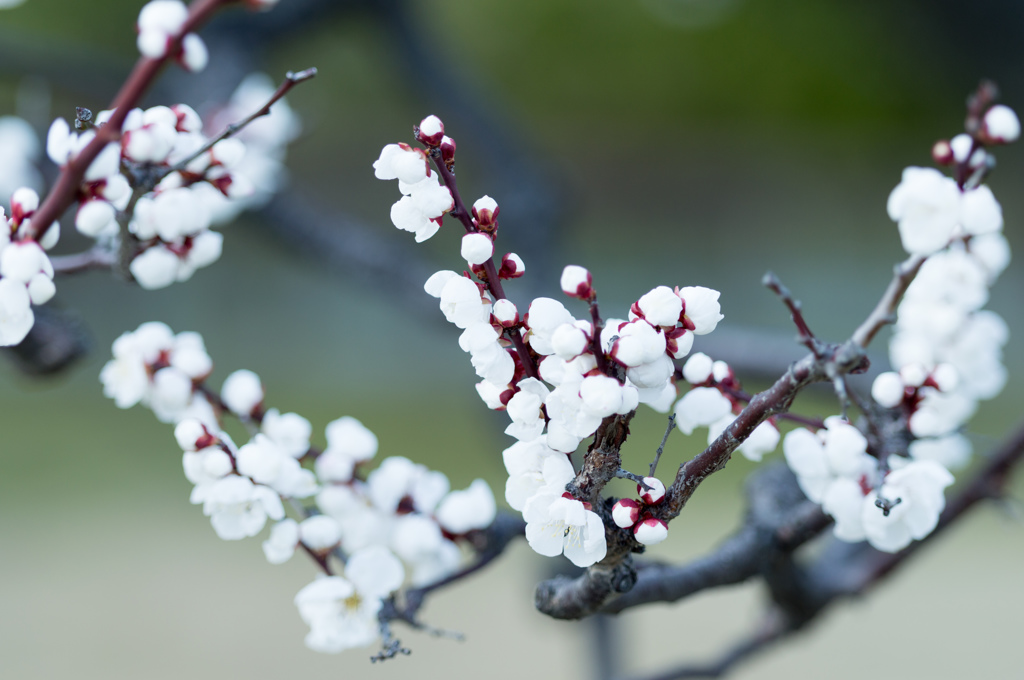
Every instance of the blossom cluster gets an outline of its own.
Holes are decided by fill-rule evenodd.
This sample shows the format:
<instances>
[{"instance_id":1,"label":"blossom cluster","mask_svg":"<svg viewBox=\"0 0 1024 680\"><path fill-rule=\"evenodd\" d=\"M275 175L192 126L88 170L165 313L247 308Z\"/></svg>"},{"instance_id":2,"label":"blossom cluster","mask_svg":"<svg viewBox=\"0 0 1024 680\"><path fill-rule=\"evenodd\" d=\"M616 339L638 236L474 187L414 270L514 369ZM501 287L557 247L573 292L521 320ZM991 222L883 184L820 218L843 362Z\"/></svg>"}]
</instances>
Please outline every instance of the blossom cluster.
<instances>
[{"instance_id":1,"label":"blossom cluster","mask_svg":"<svg viewBox=\"0 0 1024 680\"><path fill-rule=\"evenodd\" d=\"M642 403L666 413L677 397L675 360L689 354L695 336L712 332L722 318L717 291L702 287L656 287L633 303L626 318L599 319L591 274L579 265L566 266L560 279L563 294L589 303L590 318L577 319L561 302L544 296L531 301L524 314L502 294L494 279L516 279L525 272L525 264L516 253L505 253L497 266L493 260L500 208L494 199L486 195L475 202L464 220L461 254L476 277L447 270L438 271L425 282L425 292L436 298L447 320L463 330L458 342L481 379L476 391L489 409L504 410L512 421L504 432L518 441L502 453L509 476L505 496L510 506L524 514L528 542L539 553L552 556L563 554L580 567L601 561L607 551L604 524L586 499L578 499L565 489L577 474L567 456L595 432L607 417L628 415ZM392 220L398 228L414 232L419 242L436 233L444 214L455 208L450 186L440 184L438 175L453 166L455 145L436 116L426 117L415 130L426 150L399 143L385 146L373 167L379 179L398 179L403 198L392 208ZM690 403L681 401L679 408L688 412Z\"/></svg>"},{"instance_id":2,"label":"blossom cluster","mask_svg":"<svg viewBox=\"0 0 1024 680\"><path fill-rule=\"evenodd\" d=\"M856 428L838 417L829 418L816 434L801 428L788 434L784 444L786 458L806 495L835 519L834 535L845 541L866 541L879 550L895 552L933 532L945 504L944 489L955 481L951 472L966 466L973 447L962 431L980 401L996 397L1007 381L1001 353L1008 336L1007 324L995 313L985 309L990 287L1009 262L1010 250L1004 235L1002 209L989 188L979 182L995 163L986 146L1014 141L1021 131L1014 111L1000 104L985 111L973 135L962 134L936 145L933 154L940 164L954 166L955 178L930 168L907 168L888 200L889 215L897 222L904 249L924 260L900 303L889 351L892 369L877 376L870 391L875 402L906 428L908 444L904 451L869 451L868 442Z\"/></svg>"},{"instance_id":3,"label":"blossom cluster","mask_svg":"<svg viewBox=\"0 0 1024 680\"><path fill-rule=\"evenodd\" d=\"M154 290L190 278L196 269L210 265L221 256L223 236L209 229L214 223L232 220L241 208L238 204L255 193L251 174L262 171L258 159L267 148L273 158L294 135L295 122L283 103L272 133L264 135L255 153L240 138L209 139L203 134L204 122L192 108L180 104L130 110L123 123L119 142L111 142L91 164L79 189L75 225L78 231L111 247L122 237L119 220L126 220L127 231L134 246L129 271L141 287ZM65 167L96 135L95 130L73 132L66 120L58 118L51 126L47 140L47 152L52 162ZM235 99L252 100L252 84L243 83ZM101 111L95 118L97 127L106 125L113 111ZM235 114L238 105L227 107Z\"/></svg>"},{"instance_id":4,"label":"blossom cluster","mask_svg":"<svg viewBox=\"0 0 1024 680\"><path fill-rule=\"evenodd\" d=\"M304 621L312 627L305 643L314 650L332 653L373 643L379 636L378 614L385 599L406 583L416 588L444 578L458 569L463 559L459 543L493 523L497 507L488 483L479 478L464 490L451 490L448 477L398 455L384 459L376 469L367 470L378 449L378 438L356 419L345 416L326 425L326 447L321 452L311 445L312 424L302 415L265 408L265 392L258 374L242 369L227 376L218 394L205 384L214 367L198 333L174 333L164 323L149 322L117 339L113 346L114 357L100 373L105 393L122 409L141 403L152 409L160 420L175 424L175 437L183 452L184 475L193 486L189 502L201 506L218 536L229 541L259 535L270 520L274 522L262 547L267 560L275 565L287 561L300 546L324 566L333 557L345 562L344 577L329 572L301 590L294 600ZM224 416L233 415L248 427L249 440L240 446L224 429ZM287 507L295 508L298 518L287 518Z\"/></svg>"},{"instance_id":5,"label":"blossom cluster","mask_svg":"<svg viewBox=\"0 0 1024 680\"><path fill-rule=\"evenodd\" d=\"M32 328L35 320L31 305L41 305L51 299L57 290L53 282L54 270L45 250L55 245L59 234L59 225L52 225L39 243L25 235L30 229L32 217L39 205L39 197L33 189L23 187L15 191L11 198L11 211L8 217L0 205L0 346L11 346L20 343Z\"/></svg>"}]
</instances>

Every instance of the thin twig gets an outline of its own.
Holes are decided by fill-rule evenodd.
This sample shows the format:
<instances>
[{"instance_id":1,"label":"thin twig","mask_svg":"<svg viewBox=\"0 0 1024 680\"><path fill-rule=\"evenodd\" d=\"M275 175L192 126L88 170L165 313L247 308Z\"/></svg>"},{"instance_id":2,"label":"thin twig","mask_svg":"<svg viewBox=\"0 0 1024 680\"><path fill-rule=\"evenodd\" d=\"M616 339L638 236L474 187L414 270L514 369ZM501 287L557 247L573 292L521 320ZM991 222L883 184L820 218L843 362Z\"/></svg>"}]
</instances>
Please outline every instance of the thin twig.
<instances>
[{"instance_id":1,"label":"thin twig","mask_svg":"<svg viewBox=\"0 0 1024 680\"><path fill-rule=\"evenodd\" d=\"M927 257L919 255L913 255L895 267L894 276L879 302L862 324L855 330L851 337L852 342L862 348L866 348L875 336L884 326L895 322L895 313L907 289L916 276Z\"/></svg>"},{"instance_id":2,"label":"thin twig","mask_svg":"<svg viewBox=\"0 0 1024 680\"><path fill-rule=\"evenodd\" d=\"M653 477L654 476L670 434L676 428L675 419L675 413L669 414L667 427L660 444L657 449L649 470L649 475Z\"/></svg>"},{"instance_id":3,"label":"thin twig","mask_svg":"<svg viewBox=\"0 0 1024 680\"><path fill-rule=\"evenodd\" d=\"M192 162L208 151L218 143L235 135L257 119L269 115L271 107L297 85L313 78L317 75L317 69L313 67L296 73L290 71L286 73L285 79L278 87L265 104L254 113L240 121L230 124L218 135L212 138L194 153L167 170L165 174L183 171Z\"/></svg>"},{"instance_id":4,"label":"thin twig","mask_svg":"<svg viewBox=\"0 0 1024 680\"><path fill-rule=\"evenodd\" d=\"M792 320L796 326L799 334L798 341L809 349L819 359L821 348L816 337L809 328L803 315L801 303L793 298L790 292L773 272L767 272L762 279L762 284L777 294L790 311Z\"/></svg>"}]
</instances>

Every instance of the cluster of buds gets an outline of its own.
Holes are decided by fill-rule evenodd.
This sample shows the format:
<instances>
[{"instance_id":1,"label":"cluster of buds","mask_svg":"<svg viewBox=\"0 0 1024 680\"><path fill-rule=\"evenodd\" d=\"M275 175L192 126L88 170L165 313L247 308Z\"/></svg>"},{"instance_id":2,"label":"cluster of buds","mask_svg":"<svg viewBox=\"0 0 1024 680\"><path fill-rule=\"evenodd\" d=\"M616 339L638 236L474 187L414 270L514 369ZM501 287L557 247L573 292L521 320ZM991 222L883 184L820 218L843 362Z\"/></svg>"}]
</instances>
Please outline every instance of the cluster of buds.
<instances>
[{"instance_id":1,"label":"cluster of buds","mask_svg":"<svg viewBox=\"0 0 1024 680\"><path fill-rule=\"evenodd\" d=\"M656 477L648 476L642 479L642 483L637 485L638 500L624 498L615 502L611 512L613 521L618 527L631 530L636 541L644 545L652 545L663 542L668 537L668 526L665 521L651 516L649 509L660 504L664 501L666 493L665 485Z\"/></svg>"}]
</instances>

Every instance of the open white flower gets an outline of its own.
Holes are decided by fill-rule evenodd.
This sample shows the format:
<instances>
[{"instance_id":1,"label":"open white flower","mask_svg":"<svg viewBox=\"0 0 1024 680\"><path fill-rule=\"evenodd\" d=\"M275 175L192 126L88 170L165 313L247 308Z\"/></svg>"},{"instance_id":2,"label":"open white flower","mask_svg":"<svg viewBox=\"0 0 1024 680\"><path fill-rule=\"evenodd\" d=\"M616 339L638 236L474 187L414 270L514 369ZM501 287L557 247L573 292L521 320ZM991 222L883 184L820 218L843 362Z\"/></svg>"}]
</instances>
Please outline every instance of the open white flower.
<instances>
[{"instance_id":1,"label":"open white flower","mask_svg":"<svg viewBox=\"0 0 1024 680\"><path fill-rule=\"evenodd\" d=\"M321 577L303 588L294 598L301 618L312 628L304 641L311 650L327 653L338 653L350 648L368 646L378 639L380 632L377 615L382 605L382 599L397 589L404 579L404 569L400 561L388 550L382 546L373 546L351 554L343 576Z\"/></svg>"},{"instance_id":2,"label":"open white flower","mask_svg":"<svg viewBox=\"0 0 1024 680\"><path fill-rule=\"evenodd\" d=\"M598 515L585 507L584 503L571 497L564 489L566 484L574 478L575 474L567 458L555 455L544 460L543 474L546 486L526 502L522 515L527 522L526 535L529 545L538 553L549 557L563 554L579 567L587 567L603 559L607 549L603 522Z\"/></svg>"}]
</instances>

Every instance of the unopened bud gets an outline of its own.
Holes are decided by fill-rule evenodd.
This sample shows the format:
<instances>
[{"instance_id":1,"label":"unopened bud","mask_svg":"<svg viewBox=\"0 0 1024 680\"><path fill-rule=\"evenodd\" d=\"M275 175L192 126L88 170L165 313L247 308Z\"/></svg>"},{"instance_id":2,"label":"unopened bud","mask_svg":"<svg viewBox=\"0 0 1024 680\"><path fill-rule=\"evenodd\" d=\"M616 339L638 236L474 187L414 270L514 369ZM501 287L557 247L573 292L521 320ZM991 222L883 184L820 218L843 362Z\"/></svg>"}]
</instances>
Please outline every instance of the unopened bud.
<instances>
[{"instance_id":1,"label":"unopened bud","mask_svg":"<svg viewBox=\"0 0 1024 680\"><path fill-rule=\"evenodd\" d=\"M974 141L968 134L962 133L950 140L950 145L955 162L962 163L967 161L974 146Z\"/></svg>"},{"instance_id":2,"label":"unopened bud","mask_svg":"<svg viewBox=\"0 0 1024 680\"><path fill-rule=\"evenodd\" d=\"M479 228L484 231L493 231L497 225L497 219L500 208L494 199L488 196L484 196L476 201L473 205L471 212L476 221Z\"/></svg>"},{"instance_id":3,"label":"unopened bud","mask_svg":"<svg viewBox=\"0 0 1024 680\"><path fill-rule=\"evenodd\" d=\"M428 146L435 147L441 145L444 135L444 126L442 121L435 115L430 115L423 119L415 131L417 140Z\"/></svg>"},{"instance_id":4,"label":"unopened bud","mask_svg":"<svg viewBox=\"0 0 1024 680\"><path fill-rule=\"evenodd\" d=\"M652 518L648 518L635 525L633 530L635 539L640 543L646 545L653 545L662 542L667 538L668 532L667 524L663 520Z\"/></svg>"},{"instance_id":5,"label":"unopened bud","mask_svg":"<svg viewBox=\"0 0 1024 680\"><path fill-rule=\"evenodd\" d=\"M644 503L651 505L655 505L660 503L664 500L666 493L666 487L660 480L653 476L643 477L643 481L649 488L645 489L642 485L638 484L637 491Z\"/></svg>"},{"instance_id":6,"label":"unopened bud","mask_svg":"<svg viewBox=\"0 0 1024 680\"><path fill-rule=\"evenodd\" d=\"M594 293L592 286L592 277L590 273L586 268L576 265L569 265L564 268L560 281L561 287L564 293L568 296L586 300L593 299Z\"/></svg>"},{"instance_id":7,"label":"unopened bud","mask_svg":"<svg viewBox=\"0 0 1024 680\"><path fill-rule=\"evenodd\" d=\"M613 505L612 512L612 518L614 523L621 528L628 528L633 526L639 520L640 506L636 501L629 499L621 499Z\"/></svg>"},{"instance_id":8,"label":"unopened bud","mask_svg":"<svg viewBox=\"0 0 1024 680\"><path fill-rule=\"evenodd\" d=\"M493 240L486 234L477 232L464 235L462 239L461 250L462 257L471 265L482 265L492 257L493 253Z\"/></svg>"},{"instance_id":9,"label":"unopened bud","mask_svg":"<svg viewBox=\"0 0 1024 680\"><path fill-rule=\"evenodd\" d=\"M492 315L497 323L506 328L515 326L519 321L519 315L516 307L509 299L500 299L495 301L492 308Z\"/></svg>"},{"instance_id":10,"label":"unopened bud","mask_svg":"<svg viewBox=\"0 0 1024 680\"><path fill-rule=\"evenodd\" d=\"M513 279L521 277L525 272L525 265L522 259L516 253L507 253L502 258L499 274L499 279Z\"/></svg>"},{"instance_id":11,"label":"unopened bud","mask_svg":"<svg viewBox=\"0 0 1024 680\"><path fill-rule=\"evenodd\" d=\"M454 163L454 159L456 148L456 144L454 140L447 136L444 136L441 141L440 146L443 162L450 168Z\"/></svg>"},{"instance_id":12,"label":"unopened bud","mask_svg":"<svg viewBox=\"0 0 1024 680\"><path fill-rule=\"evenodd\" d=\"M955 160L952 148L949 141L945 140L939 140L932 146L932 156L934 161L939 165L951 165Z\"/></svg>"},{"instance_id":13,"label":"unopened bud","mask_svg":"<svg viewBox=\"0 0 1024 680\"><path fill-rule=\"evenodd\" d=\"M1020 121L1012 109L1004 105L995 105L984 116L982 127L982 133L986 139L994 143L1007 143L1015 141L1020 135Z\"/></svg>"},{"instance_id":14,"label":"unopened bud","mask_svg":"<svg viewBox=\"0 0 1024 680\"><path fill-rule=\"evenodd\" d=\"M905 395L905 386L903 380L899 374L890 371L879 374L875 379L872 385L871 392L873 399L881 406L887 408L893 408L902 403Z\"/></svg>"}]
</instances>

